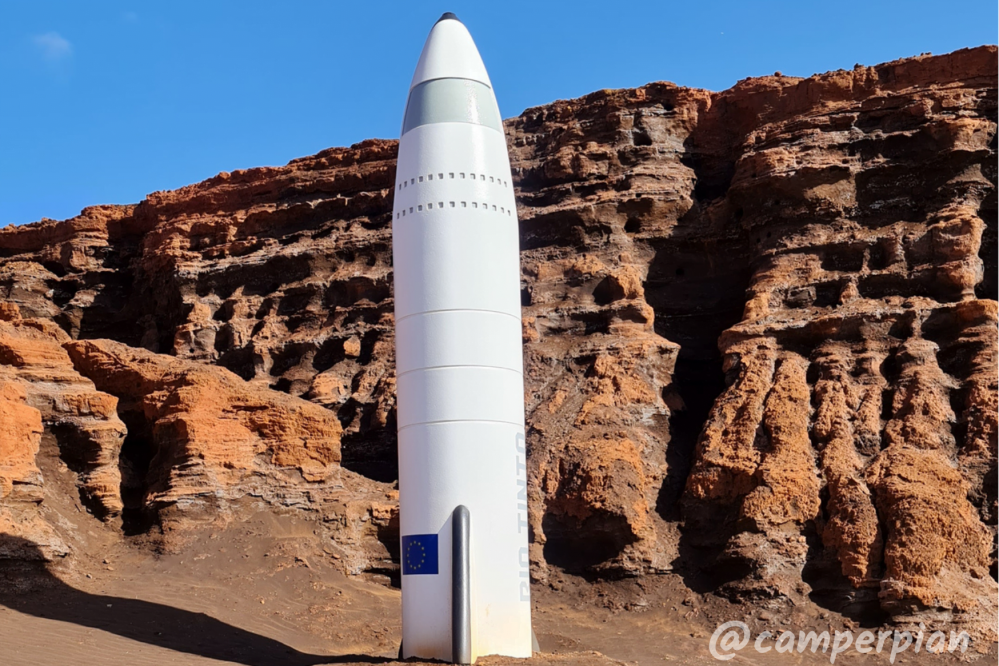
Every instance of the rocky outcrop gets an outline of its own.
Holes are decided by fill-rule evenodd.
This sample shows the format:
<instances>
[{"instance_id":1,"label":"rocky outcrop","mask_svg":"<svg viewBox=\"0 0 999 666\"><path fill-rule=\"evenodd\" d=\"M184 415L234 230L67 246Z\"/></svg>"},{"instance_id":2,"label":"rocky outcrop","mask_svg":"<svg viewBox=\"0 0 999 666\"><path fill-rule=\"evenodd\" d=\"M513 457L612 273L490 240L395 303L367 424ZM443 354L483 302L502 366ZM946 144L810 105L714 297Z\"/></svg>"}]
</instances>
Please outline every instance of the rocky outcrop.
<instances>
[{"instance_id":1,"label":"rocky outcrop","mask_svg":"<svg viewBox=\"0 0 999 666\"><path fill-rule=\"evenodd\" d=\"M51 321L42 319L22 319L17 305L8 303L0 314L0 370L7 379L10 394L18 397L11 402L23 430L17 432L8 445L31 451L31 458L38 452L41 431L38 421L56 441L63 461L79 476L81 497L88 508L101 518L114 517L121 512L119 457L126 430L116 411L117 399L112 395L96 390L93 383L78 373L62 345L70 340L69 336ZM29 433L30 437L18 444L14 442Z\"/></svg>"},{"instance_id":2,"label":"rocky outcrop","mask_svg":"<svg viewBox=\"0 0 999 666\"><path fill-rule=\"evenodd\" d=\"M663 394L670 382L679 346L654 333L654 313L646 301L640 272L627 255L628 239L617 256L585 254L574 258L563 252L525 254L524 272L531 278L525 310L525 364L530 451L529 460L530 523L535 560L577 573L591 569L611 574L669 569L670 555L656 537L663 524L656 512L659 491L668 472L664 453L669 437L664 427L671 411ZM537 577L544 580L548 570L543 567L534 570Z\"/></svg>"},{"instance_id":3,"label":"rocky outcrop","mask_svg":"<svg viewBox=\"0 0 999 666\"><path fill-rule=\"evenodd\" d=\"M320 526L316 534L344 571L351 573L390 570L398 536L398 493L389 486L340 467L342 428L334 413L313 403L244 380L224 368L151 352L109 340L78 340L64 345L79 372L119 399L118 410L129 429L121 457L121 490L125 508L123 528L133 534L155 527L159 548L182 549L189 533L200 526L224 524L250 512L266 509L302 512L311 515Z\"/></svg>"},{"instance_id":4,"label":"rocky outcrop","mask_svg":"<svg viewBox=\"0 0 999 666\"><path fill-rule=\"evenodd\" d=\"M121 482L122 489L132 494L133 509L159 512L165 507L184 506L183 516L189 521L205 503L215 510L220 500L248 495L274 497L282 493L308 494L310 485L327 481L338 468L341 426L332 413L316 405L269 389L254 387L227 370L154 353L105 340L67 342L66 347L77 368L102 389L120 397L119 411L129 422L132 441L124 456L126 473Z\"/></svg>"},{"instance_id":5,"label":"rocky outcrop","mask_svg":"<svg viewBox=\"0 0 999 666\"><path fill-rule=\"evenodd\" d=\"M942 616L982 628L984 618L995 617L994 496L968 494L980 477L959 473L966 457L980 470L995 464L994 410L969 447L966 423L990 404L983 389L973 407L965 397L984 381L981 366L995 367L995 291L983 277L994 270L995 174L991 164L995 138L995 92L946 86L926 92L916 81L941 61L924 60L879 70L877 83L864 68L796 84L797 103L811 107L807 116L784 119L775 106L770 119L747 135L722 206L731 206L758 249L742 319L721 336L719 345L731 381L708 417L684 500L691 544L710 553L720 580L733 568L743 573L724 584L733 593L768 598L846 596L848 585L898 619ZM948 57L955 71L968 72L970 52ZM767 98L773 91L756 83L754 96ZM843 93L869 90L859 102Z\"/></svg>"},{"instance_id":6,"label":"rocky outcrop","mask_svg":"<svg viewBox=\"0 0 999 666\"><path fill-rule=\"evenodd\" d=\"M14 563L10 575L17 581L18 564L58 560L67 556L71 549L50 519L39 510L48 490L37 460L43 436L52 438L69 473L76 477L80 501L98 518L107 520L119 514L122 508L120 496L119 454L125 429L115 412L116 398L95 389L93 384L76 372L62 345L70 337L51 321L40 319L23 319L15 303L2 303L0 307L0 569Z\"/></svg>"},{"instance_id":7,"label":"rocky outcrop","mask_svg":"<svg viewBox=\"0 0 999 666\"><path fill-rule=\"evenodd\" d=\"M35 460L42 432L41 413L27 405L25 391L12 372L5 368L0 373L0 500L21 499L32 501L41 501L41 474Z\"/></svg>"},{"instance_id":8,"label":"rocky outcrop","mask_svg":"<svg viewBox=\"0 0 999 666\"><path fill-rule=\"evenodd\" d=\"M903 622L948 618L983 636L995 636L997 422L996 335L996 48L984 47L813 76L747 79L720 94L659 83L535 107L506 123L520 213L533 575L556 585L563 572L616 576L678 571L692 587L777 605L811 600L850 615ZM153 193L137 206L88 208L76 219L0 230L0 294L27 316L64 330L76 370L119 399L117 411L128 428L121 487L180 526L188 516L249 496L317 513L350 571L392 566L396 471L390 210L396 143L368 141L275 167L227 173L177 191ZM306 400L340 421L338 467L333 422L310 416L328 446L260 424L257 410L306 415Z\"/></svg>"}]
</instances>

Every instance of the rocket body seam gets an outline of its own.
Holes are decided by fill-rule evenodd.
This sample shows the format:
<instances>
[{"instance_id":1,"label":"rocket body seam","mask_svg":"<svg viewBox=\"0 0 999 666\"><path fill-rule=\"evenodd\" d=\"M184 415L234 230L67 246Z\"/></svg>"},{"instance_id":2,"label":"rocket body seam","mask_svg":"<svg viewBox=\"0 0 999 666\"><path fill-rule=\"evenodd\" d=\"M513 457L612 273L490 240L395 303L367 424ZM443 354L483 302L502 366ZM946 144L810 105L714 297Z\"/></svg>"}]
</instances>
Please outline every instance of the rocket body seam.
<instances>
[{"instance_id":1,"label":"rocket body seam","mask_svg":"<svg viewBox=\"0 0 999 666\"><path fill-rule=\"evenodd\" d=\"M505 138L505 131L498 130L492 127L478 123L466 121L454 120L443 121L423 124L411 128L404 133L400 135L400 139L412 132L423 127L427 127L443 125L472 125L477 127L481 127L486 130L492 131Z\"/></svg>"},{"instance_id":2,"label":"rocket body seam","mask_svg":"<svg viewBox=\"0 0 999 666\"><path fill-rule=\"evenodd\" d=\"M413 89L428 82L446 79L465 80L479 83L492 90L492 86L490 84L475 78L458 76L440 76L437 77L426 79L410 87L409 91L412 92Z\"/></svg>"},{"instance_id":3,"label":"rocket body seam","mask_svg":"<svg viewBox=\"0 0 999 666\"><path fill-rule=\"evenodd\" d=\"M493 365L473 364L446 364L442 365L438 365L424 366L407 370L401 373L397 373L397 378L416 372L428 370L459 368L466 368L489 369L501 370L514 373L522 376L522 371L517 370L506 367Z\"/></svg>"},{"instance_id":4,"label":"rocket body seam","mask_svg":"<svg viewBox=\"0 0 999 666\"><path fill-rule=\"evenodd\" d=\"M521 428L525 427L524 422L515 422L503 420L479 419L448 419L444 420L438 420L413 423L408 424L397 429L397 433L417 426L456 423L476 423L495 424L512 425Z\"/></svg>"},{"instance_id":5,"label":"rocket body seam","mask_svg":"<svg viewBox=\"0 0 999 666\"><path fill-rule=\"evenodd\" d=\"M504 315L513 318L518 322L522 321L521 317L510 313L496 310L465 308L445 308L443 309L427 310L408 314L401 317L396 317L396 324L408 318L421 315L448 312L471 312L497 314Z\"/></svg>"}]
</instances>

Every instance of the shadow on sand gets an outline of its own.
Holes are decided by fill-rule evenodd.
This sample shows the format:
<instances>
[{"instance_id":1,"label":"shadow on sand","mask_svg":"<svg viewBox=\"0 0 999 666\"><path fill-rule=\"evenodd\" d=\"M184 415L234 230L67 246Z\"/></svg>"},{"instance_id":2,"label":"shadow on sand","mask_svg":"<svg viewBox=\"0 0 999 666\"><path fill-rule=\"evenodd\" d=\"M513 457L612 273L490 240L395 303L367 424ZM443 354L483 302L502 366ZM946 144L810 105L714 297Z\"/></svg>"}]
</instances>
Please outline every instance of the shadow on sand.
<instances>
[{"instance_id":1,"label":"shadow on sand","mask_svg":"<svg viewBox=\"0 0 999 666\"><path fill-rule=\"evenodd\" d=\"M13 583L0 586L0 605L22 613L105 631L126 638L178 652L250 666L309 666L339 663L385 663L391 660L365 655L345 655L327 656L302 653L278 641L225 623L202 613L188 611L148 601L87 593L66 584L51 573L44 565L40 551L33 542L0 533L0 576ZM28 592L12 590L24 589L23 576L41 577L41 581ZM27 564L23 569L11 560L4 561L3 555L15 555L19 564Z\"/></svg>"}]
</instances>

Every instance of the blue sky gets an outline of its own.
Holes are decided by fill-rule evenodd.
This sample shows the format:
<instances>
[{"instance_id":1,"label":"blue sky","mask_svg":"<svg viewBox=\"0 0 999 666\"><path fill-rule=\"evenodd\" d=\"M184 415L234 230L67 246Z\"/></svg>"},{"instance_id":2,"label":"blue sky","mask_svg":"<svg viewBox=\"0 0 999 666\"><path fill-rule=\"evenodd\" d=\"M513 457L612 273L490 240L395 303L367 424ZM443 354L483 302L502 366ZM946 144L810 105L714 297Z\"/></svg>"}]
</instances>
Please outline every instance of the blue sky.
<instances>
[{"instance_id":1,"label":"blue sky","mask_svg":"<svg viewBox=\"0 0 999 666\"><path fill-rule=\"evenodd\" d=\"M0 0L0 225L74 216L87 204L139 202L147 193L193 183L225 170L278 164L332 146L397 135L408 85L426 34L442 11L454 11L471 30L490 72L504 117L516 116L525 108L606 88L632 87L657 79L720 91L744 77L774 73L800 76L929 52L940 53L998 41L996 0L967 1L765 2L650 1L500 2L338 2L274 1L62 2Z\"/></svg>"}]
</instances>

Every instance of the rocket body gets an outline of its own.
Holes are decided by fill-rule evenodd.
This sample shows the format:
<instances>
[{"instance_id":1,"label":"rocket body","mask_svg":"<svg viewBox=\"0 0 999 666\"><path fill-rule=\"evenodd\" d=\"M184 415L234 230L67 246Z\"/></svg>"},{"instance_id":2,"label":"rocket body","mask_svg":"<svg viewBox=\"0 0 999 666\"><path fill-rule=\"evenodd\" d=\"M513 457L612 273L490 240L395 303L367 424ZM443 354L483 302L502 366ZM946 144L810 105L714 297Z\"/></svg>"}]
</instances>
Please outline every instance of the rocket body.
<instances>
[{"instance_id":1,"label":"rocket body","mask_svg":"<svg viewBox=\"0 0 999 666\"><path fill-rule=\"evenodd\" d=\"M400 140L392 222L397 364L398 429L403 625L403 656L451 660L451 514L459 504L470 511L471 657L495 654L529 658L531 646L518 221L506 143L496 99L474 42L463 24L446 14L431 30L412 81Z\"/></svg>"}]
</instances>

